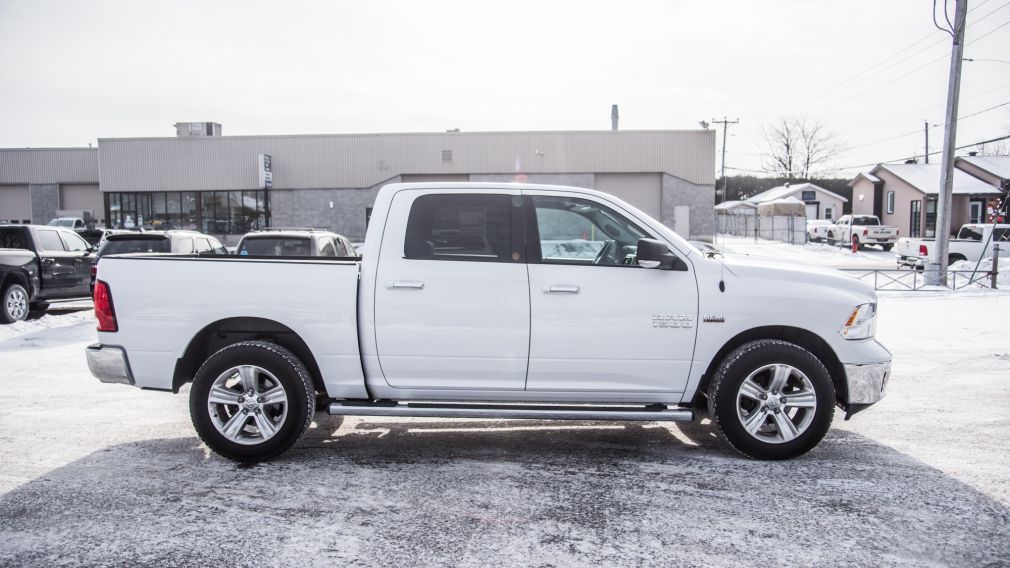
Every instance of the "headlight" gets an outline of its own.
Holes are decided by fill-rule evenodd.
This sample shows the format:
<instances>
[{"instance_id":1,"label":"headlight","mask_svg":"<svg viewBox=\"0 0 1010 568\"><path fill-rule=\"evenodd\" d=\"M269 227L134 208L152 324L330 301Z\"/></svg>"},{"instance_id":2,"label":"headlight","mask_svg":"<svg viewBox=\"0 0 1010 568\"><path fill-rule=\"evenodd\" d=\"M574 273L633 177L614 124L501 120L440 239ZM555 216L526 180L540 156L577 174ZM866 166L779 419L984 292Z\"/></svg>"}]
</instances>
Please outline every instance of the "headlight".
<instances>
[{"instance_id":1,"label":"headlight","mask_svg":"<svg viewBox=\"0 0 1010 568\"><path fill-rule=\"evenodd\" d=\"M846 339L852 340L872 338L875 334L876 326L876 303L868 303L857 306L850 315L839 332Z\"/></svg>"}]
</instances>

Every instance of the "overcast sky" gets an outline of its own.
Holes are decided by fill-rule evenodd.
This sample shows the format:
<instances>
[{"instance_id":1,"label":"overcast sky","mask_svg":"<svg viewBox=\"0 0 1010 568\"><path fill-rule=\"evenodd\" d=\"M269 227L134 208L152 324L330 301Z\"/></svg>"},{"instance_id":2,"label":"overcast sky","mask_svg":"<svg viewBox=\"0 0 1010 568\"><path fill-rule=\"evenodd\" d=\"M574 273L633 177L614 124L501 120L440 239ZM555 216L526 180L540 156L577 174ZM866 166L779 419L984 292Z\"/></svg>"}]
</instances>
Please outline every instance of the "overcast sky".
<instances>
[{"instance_id":1,"label":"overcast sky","mask_svg":"<svg viewBox=\"0 0 1010 568\"><path fill-rule=\"evenodd\" d=\"M741 123L730 127L726 166L746 170L763 170L763 127L787 115L820 121L850 149L837 156L835 165L844 168L923 153L923 119L938 125L930 133L931 151L941 148L951 38L934 27L929 0L823 0L615 2L467 1L106 1L0 0L0 147L86 146L99 138L174 136L173 123L183 121L221 122L225 135L465 131L610 129L610 104L620 104L620 129L699 129L699 121L726 116ZM1010 0L971 0L965 57L995 60L965 63L961 92L961 117L1010 102ZM960 145L1010 134L1010 104L960 121L958 139Z\"/></svg>"}]
</instances>

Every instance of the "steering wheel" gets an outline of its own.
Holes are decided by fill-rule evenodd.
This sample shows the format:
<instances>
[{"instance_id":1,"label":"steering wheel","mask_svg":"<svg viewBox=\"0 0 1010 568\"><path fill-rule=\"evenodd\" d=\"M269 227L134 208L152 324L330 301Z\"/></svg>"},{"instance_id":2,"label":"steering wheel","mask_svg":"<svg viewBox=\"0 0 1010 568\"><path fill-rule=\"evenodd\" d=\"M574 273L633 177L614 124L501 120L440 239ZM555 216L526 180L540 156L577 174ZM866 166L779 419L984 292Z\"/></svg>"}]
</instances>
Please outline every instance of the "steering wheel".
<instances>
[{"instance_id":1,"label":"steering wheel","mask_svg":"<svg viewBox=\"0 0 1010 568\"><path fill-rule=\"evenodd\" d=\"M606 240L592 263L595 265L599 265L609 256L613 256L613 254L616 249L616 240Z\"/></svg>"}]
</instances>

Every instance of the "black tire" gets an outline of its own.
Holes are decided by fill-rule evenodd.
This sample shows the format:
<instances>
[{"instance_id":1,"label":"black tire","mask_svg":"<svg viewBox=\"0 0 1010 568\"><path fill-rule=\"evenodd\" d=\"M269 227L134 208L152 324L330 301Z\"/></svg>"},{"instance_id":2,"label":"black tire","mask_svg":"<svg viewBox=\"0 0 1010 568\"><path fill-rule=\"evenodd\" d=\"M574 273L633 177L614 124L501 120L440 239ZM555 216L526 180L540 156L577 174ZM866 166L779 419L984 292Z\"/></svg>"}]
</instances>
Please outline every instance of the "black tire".
<instances>
[{"instance_id":1,"label":"black tire","mask_svg":"<svg viewBox=\"0 0 1010 568\"><path fill-rule=\"evenodd\" d=\"M15 283L10 283L4 287L0 296L0 323L7 324L25 320L28 316L29 308L29 296L25 288L19 284Z\"/></svg>"},{"instance_id":2,"label":"black tire","mask_svg":"<svg viewBox=\"0 0 1010 568\"><path fill-rule=\"evenodd\" d=\"M211 355L196 373L191 390L190 403L191 419L198 434L211 450L225 458L244 463L270 460L288 450L308 428L313 417L315 398L315 390L309 374L304 365L289 351L273 343L262 341L246 341L228 346ZM275 379L286 395L286 413L275 417L276 434L261 442L255 442L255 438L263 436L256 424L259 419L246 410L249 417L238 432L246 437L247 443L235 442L220 431L215 421L237 416L244 408L238 405L215 405L213 411L208 403L211 388L227 371L240 366L253 366L266 373L258 376L271 385ZM262 405L263 415L272 412L280 413L276 406ZM247 423L255 417L254 424ZM260 415L260 407L254 412Z\"/></svg>"},{"instance_id":3,"label":"black tire","mask_svg":"<svg viewBox=\"0 0 1010 568\"><path fill-rule=\"evenodd\" d=\"M892 250L894 245L892 244L882 244L881 247L884 252L888 252Z\"/></svg>"},{"instance_id":4,"label":"black tire","mask_svg":"<svg viewBox=\"0 0 1010 568\"><path fill-rule=\"evenodd\" d=\"M966 258L959 254L952 254L948 256L948 261L947 265L950 266L955 263L961 261L966 260Z\"/></svg>"},{"instance_id":5,"label":"black tire","mask_svg":"<svg viewBox=\"0 0 1010 568\"><path fill-rule=\"evenodd\" d=\"M36 316L43 316L50 306L50 303L46 302L37 302L30 304L29 309L31 315Z\"/></svg>"},{"instance_id":6,"label":"black tire","mask_svg":"<svg viewBox=\"0 0 1010 568\"><path fill-rule=\"evenodd\" d=\"M819 443L829 429L834 414L834 387L827 369L812 353L797 345L779 340L761 340L744 344L729 354L719 366L709 386L708 393L709 411L722 437L739 452L753 459L774 460L792 459L809 451ZM752 374L770 365L787 365L800 372L809 382L816 397L811 409L795 408L781 412L781 417L805 426L795 437L787 441L773 441L782 436L777 425L779 412L766 414L756 434L749 433L743 423L744 418L738 410L738 405L753 404L752 413L772 404L740 399L741 386ZM784 398L799 391L789 390L776 393ZM790 385L802 380L796 375L790 375ZM752 381L761 381L762 373L757 373ZM789 412L795 413L790 420Z\"/></svg>"},{"instance_id":7,"label":"black tire","mask_svg":"<svg viewBox=\"0 0 1010 568\"><path fill-rule=\"evenodd\" d=\"M835 246L836 244L836 240L835 240L832 232L828 232L827 237L827 243L831 246Z\"/></svg>"}]
</instances>

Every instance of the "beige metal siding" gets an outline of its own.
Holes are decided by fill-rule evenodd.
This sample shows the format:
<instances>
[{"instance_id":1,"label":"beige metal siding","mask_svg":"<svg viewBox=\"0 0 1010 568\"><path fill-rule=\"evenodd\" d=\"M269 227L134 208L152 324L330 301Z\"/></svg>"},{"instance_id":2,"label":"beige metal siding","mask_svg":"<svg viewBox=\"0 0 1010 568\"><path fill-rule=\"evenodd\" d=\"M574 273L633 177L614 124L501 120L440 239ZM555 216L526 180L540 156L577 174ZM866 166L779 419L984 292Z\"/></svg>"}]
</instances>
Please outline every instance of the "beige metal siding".
<instances>
[{"instance_id":1,"label":"beige metal siding","mask_svg":"<svg viewBox=\"0 0 1010 568\"><path fill-rule=\"evenodd\" d=\"M714 131L596 131L592 132L524 132L231 137L208 138L100 139L102 191L135 191L249 189L257 186L257 154L268 153L273 157L273 185L280 189L371 187L403 173L426 175L588 172L592 173L665 172L699 185L714 185ZM442 161L442 150L452 150L452 161Z\"/></svg>"},{"instance_id":2,"label":"beige metal siding","mask_svg":"<svg viewBox=\"0 0 1010 568\"><path fill-rule=\"evenodd\" d=\"M86 210L91 211L92 215L97 218L105 217L103 212L104 206L103 199L97 184L89 184L85 185L73 184L63 184L60 189L60 209L69 210Z\"/></svg>"},{"instance_id":3,"label":"beige metal siding","mask_svg":"<svg viewBox=\"0 0 1010 568\"><path fill-rule=\"evenodd\" d=\"M21 221L31 219L31 205L29 189L27 185L0 185L0 220L9 221Z\"/></svg>"},{"instance_id":4,"label":"beige metal siding","mask_svg":"<svg viewBox=\"0 0 1010 568\"><path fill-rule=\"evenodd\" d=\"M89 148L31 148L29 149L0 149L0 184L96 183L99 181L98 150Z\"/></svg>"},{"instance_id":5,"label":"beige metal siding","mask_svg":"<svg viewBox=\"0 0 1010 568\"><path fill-rule=\"evenodd\" d=\"M624 173L612 174L598 173L595 177L595 189L611 194L635 206L655 219L660 219L662 211L661 202L661 174L643 173L639 174L631 173Z\"/></svg>"}]
</instances>

